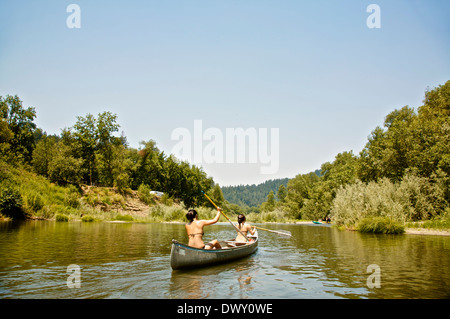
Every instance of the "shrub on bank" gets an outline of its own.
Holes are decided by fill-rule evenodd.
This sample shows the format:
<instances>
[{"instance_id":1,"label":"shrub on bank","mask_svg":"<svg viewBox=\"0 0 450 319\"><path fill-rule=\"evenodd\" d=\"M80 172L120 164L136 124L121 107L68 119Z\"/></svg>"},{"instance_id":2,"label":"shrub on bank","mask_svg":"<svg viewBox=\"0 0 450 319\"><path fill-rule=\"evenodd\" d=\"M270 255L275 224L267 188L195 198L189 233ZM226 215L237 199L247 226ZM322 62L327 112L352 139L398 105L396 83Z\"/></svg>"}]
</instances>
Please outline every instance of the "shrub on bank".
<instances>
[{"instance_id":1,"label":"shrub on bank","mask_svg":"<svg viewBox=\"0 0 450 319\"><path fill-rule=\"evenodd\" d=\"M68 216L60 214L58 214L55 216L55 220L58 222L68 222L69 220Z\"/></svg>"},{"instance_id":2,"label":"shrub on bank","mask_svg":"<svg viewBox=\"0 0 450 319\"><path fill-rule=\"evenodd\" d=\"M402 224L409 221L425 220L443 215L446 208L445 199L445 188L441 185L432 179L416 176L411 174L405 176L401 182L394 183L385 177L377 182L370 182L366 184L360 181L345 187L341 187L337 192L332 207L332 218L335 223L339 225L353 226L358 224L362 220L366 218L385 217Z\"/></svg>"},{"instance_id":3,"label":"shrub on bank","mask_svg":"<svg viewBox=\"0 0 450 319\"><path fill-rule=\"evenodd\" d=\"M139 199L143 202L150 206L156 204L156 200L155 195L150 193L151 189L148 185L144 184L142 184L138 187L137 194Z\"/></svg>"},{"instance_id":4,"label":"shrub on bank","mask_svg":"<svg viewBox=\"0 0 450 319\"><path fill-rule=\"evenodd\" d=\"M386 217L368 217L370 218L365 218L359 221L356 228L359 231L363 233L371 233L392 234L399 234L404 233L405 229L402 224L391 219Z\"/></svg>"},{"instance_id":5,"label":"shrub on bank","mask_svg":"<svg viewBox=\"0 0 450 319\"><path fill-rule=\"evenodd\" d=\"M7 217L14 219L25 219L26 215L22 208L23 204L23 200L21 195L17 189L9 187L5 187L0 190L0 213Z\"/></svg>"},{"instance_id":6,"label":"shrub on bank","mask_svg":"<svg viewBox=\"0 0 450 319\"><path fill-rule=\"evenodd\" d=\"M93 217L89 215L86 215L82 217L81 220L83 222L93 222L95 221L94 217Z\"/></svg>"},{"instance_id":7,"label":"shrub on bank","mask_svg":"<svg viewBox=\"0 0 450 319\"><path fill-rule=\"evenodd\" d=\"M128 221L130 222L134 220L134 218L130 215L124 215L118 214L114 219L114 220L123 221Z\"/></svg>"},{"instance_id":8,"label":"shrub on bank","mask_svg":"<svg viewBox=\"0 0 450 319\"><path fill-rule=\"evenodd\" d=\"M256 223L271 222L287 222L291 220L290 215L288 212L278 209L274 209L276 210L258 213L251 213L246 216L246 219L250 222Z\"/></svg>"}]
</instances>

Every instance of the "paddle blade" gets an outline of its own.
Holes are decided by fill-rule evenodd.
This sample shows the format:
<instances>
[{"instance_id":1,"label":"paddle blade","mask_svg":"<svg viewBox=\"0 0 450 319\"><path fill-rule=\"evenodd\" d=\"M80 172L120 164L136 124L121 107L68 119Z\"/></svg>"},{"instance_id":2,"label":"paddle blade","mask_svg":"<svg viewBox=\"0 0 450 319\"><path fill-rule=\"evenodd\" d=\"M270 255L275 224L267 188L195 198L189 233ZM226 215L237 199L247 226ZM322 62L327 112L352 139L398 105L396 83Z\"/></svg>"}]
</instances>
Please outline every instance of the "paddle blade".
<instances>
[{"instance_id":1,"label":"paddle blade","mask_svg":"<svg viewBox=\"0 0 450 319\"><path fill-rule=\"evenodd\" d=\"M288 237L291 237L292 236L291 232L283 230L279 230L281 231L273 231L280 235Z\"/></svg>"},{"instance_id":2,"label":"paddle blade","mask_svg":"<svg viewBox=\"0 0 450 319\"><path fill-rule=\"evenodd\" d=\"M255 227L258 229L270 232L275 233L282 236L291 237L292 235L290 231L282 230L275 230L267 229L259 227Z\"/></svg>"}]
</instances>

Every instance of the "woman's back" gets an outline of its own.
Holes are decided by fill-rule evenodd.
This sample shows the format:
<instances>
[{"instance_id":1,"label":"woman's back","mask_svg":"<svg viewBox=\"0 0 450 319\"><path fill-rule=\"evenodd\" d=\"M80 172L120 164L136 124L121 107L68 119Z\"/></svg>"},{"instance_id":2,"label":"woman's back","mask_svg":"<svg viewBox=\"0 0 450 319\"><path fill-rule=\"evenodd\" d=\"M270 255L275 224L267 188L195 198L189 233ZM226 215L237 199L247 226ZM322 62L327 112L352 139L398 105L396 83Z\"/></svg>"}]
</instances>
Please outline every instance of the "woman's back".
<instances>
[{"instance_id":1,"label":"woman's back","mask_svg":"<svg viewBox=\"0 0 450 319\"><path fill-rule=\"evenodd\" d=\"M186 230L189 238L189 242L188 245L192 247L198 248L202 248L204 247L204 243L202 238L203 236L203 225L202 221L195 220L185 225L186 226Z\"/></svg>"},{"instance_id":2,"label":"woman's back","mask_svg":"<svg viewBox=\"0 0 450 319\"><path fill-rule=\"evenodd\" d=\"M247 242L247 239L241 234L244 234L247 238L249 230L253 235L251 227L249 224L243 224L242 226L240 225L239 224L238 228L240 231L240 233L239 231L235 240L238 242Z\"/></svg>"},{"instance_id":3,"label":"woman's back","mask_svg":"<svg viewBox=\"0 0 450 319\"><path fill-rule=\"evenodd\" d=\"M189 221L185 226L189 239L188 245L192 247L203 249L203 248L208 249L218 249L222 247L216 239L206 244L203 241L203 227L209 225L216 223L219 219L220 215L220 208L218 208L218 211L214 219L210 220L197 220L197 212L193 209L189 210L186 217Z\"/></svg>"},{"instance_id":4,"label":"woman's back","mask_svg":"<svg viewBox=\"0 0 450 319\"><path fill-rule=\"evenodd\" d=\"M245 223L246 219L246 217L242 214L241 213L238 217L238 230L239 228L238 234L235 240L238 242L246 242L248 241L246 237L248 237L247 233L249 232L253 235L255 233L255 229L252 229L251 225Z\"/></svg>"}]
</instances>

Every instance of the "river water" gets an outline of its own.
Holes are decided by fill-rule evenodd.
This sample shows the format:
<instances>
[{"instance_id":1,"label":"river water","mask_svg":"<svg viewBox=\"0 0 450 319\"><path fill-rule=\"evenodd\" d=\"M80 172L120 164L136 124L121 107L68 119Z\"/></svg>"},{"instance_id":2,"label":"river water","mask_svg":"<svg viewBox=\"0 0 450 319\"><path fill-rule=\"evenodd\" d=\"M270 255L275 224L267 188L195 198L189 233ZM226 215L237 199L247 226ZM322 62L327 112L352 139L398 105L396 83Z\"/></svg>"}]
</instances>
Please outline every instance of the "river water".
<instances>
[{"instance_id":1,"label":"river water","mask_svg":"<svg viewBox=\"0 0 450 319\"><path fill-rule=\"evenodd\" d=\"M344 231L322 225L265 224L264 228L287 230L292 233L292 237L284 237L265 231L259 231L260 239L259 247L256 253L243 259L225 264L185 271L172 271L170 264L171 239L187 242L184 224L95 223L70 222L28 221L19 223L5 222L0 224L0 298L138 298L175 299L202 298L245 299L348 298L450 298L450 236L402 235L375 235ZM236 234L229 224L220 223L206 228L205 240L232 238ZM68 271L69 265L75 265L80 272ZM78 281L74 279L74 274L79 274Z\"/></svg>"}]
</instances>

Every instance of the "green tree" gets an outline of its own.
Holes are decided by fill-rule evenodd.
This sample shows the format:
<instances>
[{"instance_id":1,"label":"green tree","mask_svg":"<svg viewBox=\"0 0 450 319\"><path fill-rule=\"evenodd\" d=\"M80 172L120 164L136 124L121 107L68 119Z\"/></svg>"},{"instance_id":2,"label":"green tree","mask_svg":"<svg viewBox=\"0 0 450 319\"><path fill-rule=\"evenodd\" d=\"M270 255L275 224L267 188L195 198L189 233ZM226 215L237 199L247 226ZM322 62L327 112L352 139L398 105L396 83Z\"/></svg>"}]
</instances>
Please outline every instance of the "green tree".
<instances>
[{"instance_id":1,"label":"green tree","mask_svg":"<svg viewBox=\"0 0 450 319\"><path fill-rule=\"evenodd\" d=\"M222 190L219 184L215 184L213 188L209 191L208 196L212 199L215 204L222 208L224 208L225 202L225 198L224 198Z\"/></svg>"},{"instance_id":2,"label":"green tree","mask_svg":"<svg viewBox=\"0 0 450 319\"><path fill-rule=\"evenodd\" d=\"M124 192L128 190L132 185L133 163L132 159L130 155L132 153L125 145L121 144L114 147L113 150L112 172L114 181L113 186L117 188L120 192Z\"/></svg>"},{"instance_id":3,"label":"green tree","mask_svg":"<svg viewBox=\"0 0 450 319\"><path fill-rule=\"evenodd\" d=\"M320 181L320 177L316 173L312 172L307 174L300 174L295 177L288 182L288 194L286 198L286 208L293 218L297 218L298 219L302 218L302 208L311 197L314 191L314 187Z\"/></svg>"},{"instance_id":4,"label":"green tree","mask_svg":"<svg viewBox=\"0 0 450 319\"><path fill-rule=\"evenodd\" d=\"M33 156L32 163L34 170L39 174L48 177L49 173L50 163L54 156L56 151L55 147L57 138L54 136L50 136L44 135L37 143L35 148L33 152Z\"/></svg>"},{"instance_id":5,"label":"green tree","mask_svg":"<svg viewBox=\"0 0 450 319\"><path fill-rule=\"evenodd\" d=\"M8 95L4 98L0 95L0 139L1 137L0 143L8 142L9 147L2 146L3 152L8 150L14 158L14 160L23 160L26 162L30 162L32 157L32 152L34 148L34 132L36 128L36 125L33 121L36 116L35 109L31 107L25 108L23 107L22 102L17 95L13 96ZM7 129L5 126L5 121L7 125Z\"/></svg>"},{"instance_id":6,"label":"green tree","mask_svg":"<svg viewBox=\"0 0 450 319\"><path fill-rule=\"evenodd\" d=\"M49 164L48 174L50 181L54 182L60 185L66 185L70 184L78 186L82 181L81 178L83 175L82 159L77 159L70 155L70 149L65 145L61 142L56 145L56 150L55 154Z\"/></svg>"},{"instance_id":7,"label":"green tree","mask_svg":"<svg viewBox=\"0 0 450 319\"><path fill-rule=\"evenodd\" d=\"M275 196L273 191L270 191L268 195L267 196L267 201L261 204L261 211L273 211L275 208Z\"/></svg>"},{"instance_id":8,"label":"green tree","mask_svg":"<svg viewBox=\"0 0 450 319\"><path fill-rule=\"evenodd\" d=\"M83 166L88 175L88 179L84 178L85 182L87 180L91 186L96 179L95 162L95 152L97 148L96 119L92 114L87 114L86 117L77 116L77 121L73 127L73 134L71 130L69 131L73 142L71 143L74 147L75 154L80 158L83 159Z\"/></svg>"},{"instance_id":9,"label":"green tree","mask_svg":"<svg viewBox=\"0 0 450 319\"><path fill-rule=\"evenodd\" d=\"M10 143L13 136L13 134L9 128L5 118L0 118L0 156L1 156L5 157L8 153L10 148Z\"/></svg>"},{"instance_id":10,"label":"green tree","mask_svg":"<svg viewBox=\"0 0 450 319\"><path fill-rule=\"evenodd\" d=\"M205 198L202 192L203 191L207 193L212 187L213 183L214 183L212 178L207 177L206 173L200 168L194 165L190 166L187 162L181 162L180 165L181 172L180 177L180 199L184 202L187 207L197 206L205 202Z\"/></svg>"},{"instance_id":11,"label":"green tree","mask_svg":"<svg viewBox=\"0 0 450 319\"><path fill-rule=\"evenodd\" d=\"M108 186L112 186L114 181L112 164L113 160L114 147L122 143L122 139L114 136L113 133L118 132L117 116L109 112L98 113L97 119L92 114L88 114L84 117L78 116L76 122L73 127L62 131L62 138L64 143L70 147L73 158L81 158L83 161L83 168L85 173L83 180L92 185L96 183Z\"/></svg>"},{"instance_id":12,"label":"green tree","mask_svg":"<svg viewBox=\"0 0 450 319\"><path fill-rule=\"evenodd\" d=\"M283 184L281 184L278 189L277 196L279 202L284 203L286 199L287 194L287 190Z\"/></svg>"},{"instance_id":13,"label":"green tree","mask_svg":"<svg viewBox=\"0 0 450 319\"><path fill-rule=\"evenodd\" d=\"M410 158L410 167L414 167L421 176L429 176L438 169L440 169L450 176L450 80L443 84L432 90L428 90L425 94L424 105L418 108L418 113L412 127L412 134L414 138L408 158Z\"/></svg>"},{"instance_id":14,"label":"green tree","mask_svg":"<svg viewBox=\"0 0 450 319\"><path fill-rule=\"evenodd\" d=\"M358 173L359 178L366 182L386 177L394 181L400 181L408 169L412 169L422 176L428 176L439 169L450 175L450 80L444 84L425 93L424 104L419 108L417 113L411 108L407 106L389 113L385 119L384 128L378 127L373 131L365 147L361 152Z\"/></svg>"},{"instance_id":15,"label":"green tree","mask_svg":"<svg viewBox=\"0 0 450 319\"><path fill-rule=\"evenodd\" d=\"M99 184L106 186L113 186L114 182L114 162L114 155L116 155L117 146L122 145L123 139L115 136L112 134L118 131L119 126L116 122L118 116L109 112L103 112L98 115L96 129L97 144L95 154L95 158L98 168Z\"/></svg>"},{"instance_id":16,"label":"green tree","mask_svg":"<svg viewBox=\"0 0 450 319\"><path fill-rule=\"evenodd\" d=\"M142 148L139 150L135 150L132 159L134 166L133 181L132 185L135 190L142 184L146 184L153 190L164 191L176 186L172 182L170 178L163 178L171 174L176 175L175 169L176 163L172 163L172 158L167 165L169 171L165 172L164 170L165 162L165 158L164 153L160 152L156 146L156 142L152 140L147 141L141 141Z\"/></svg>"},{"instance_id":17,"label":"green tree","mask_svg":"<svg viewBox=\"0 0 450 319\"><path fill-rule=\"evenodd\" d=\"M385 130L378 127L372 133L371 137L365 148L361 154L362 160L362 169L361 171L362 179L367 181L372 180L376 180L383 177L387 177L396 181L400 180L409 166L408 153L413 143L411 128L414 122L415 114L413 109L406 106L399 110L395 110L387 115L384 122Z\"/></svg>"}]
</instances>

